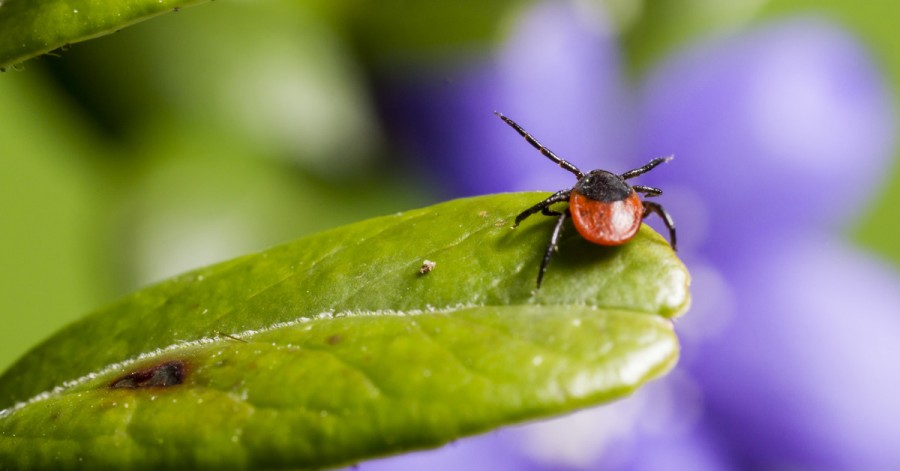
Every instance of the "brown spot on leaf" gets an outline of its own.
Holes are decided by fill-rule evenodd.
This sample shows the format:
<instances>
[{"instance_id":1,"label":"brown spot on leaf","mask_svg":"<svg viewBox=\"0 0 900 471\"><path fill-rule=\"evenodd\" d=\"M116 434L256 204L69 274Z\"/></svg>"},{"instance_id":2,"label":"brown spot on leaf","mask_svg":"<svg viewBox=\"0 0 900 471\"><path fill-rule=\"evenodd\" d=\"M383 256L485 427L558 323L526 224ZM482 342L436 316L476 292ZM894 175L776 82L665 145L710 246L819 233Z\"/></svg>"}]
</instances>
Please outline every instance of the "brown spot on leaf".
<instances>
[{"instance_id":1,"label":"brown spot on leaf","mask_svg":"<svg viewBox=\"0 0 900 471\"><path fill-rule=\"evenodd\" d=\"M326 340L326 342L330 345L335 345L341 342L342 340L342 336L338 334L337 334L329 336Z\"/></svg>"},{"instance_id":2,"label":"brown spot on leaf","mask_svg":"<svg viewBox=\"0 0 900 471\"><path fill-rule=\"evenodd\" d=\"M131 389L157 387L168 387L177 385L183 383L186 375L186 366L184 362L180 360L173 360L153 366L149 368L129 373L117 379L111 383L109 387L115 389Z\"/></svg>"}]
</instances>

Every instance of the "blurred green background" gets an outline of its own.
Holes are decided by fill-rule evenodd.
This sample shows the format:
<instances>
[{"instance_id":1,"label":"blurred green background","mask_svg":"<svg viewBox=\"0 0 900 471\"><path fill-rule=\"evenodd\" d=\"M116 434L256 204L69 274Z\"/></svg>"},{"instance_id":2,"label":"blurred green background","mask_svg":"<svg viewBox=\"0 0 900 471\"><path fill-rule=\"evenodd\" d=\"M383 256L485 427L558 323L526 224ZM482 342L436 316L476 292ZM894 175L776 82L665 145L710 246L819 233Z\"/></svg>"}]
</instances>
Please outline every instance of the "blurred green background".
<instances>
[{"instance_id":1,"label":"blurred green background","mask_svg":"<svg viewBox=\"0 0 900 471\"><path fill-rule=\"evenodd\" d=\"M521 2L289 1L247 2L223 0L166 15L29 62L0 76L0 313L0 368L4 368L59 327L129 291L190 268L219 261L352 221L425 205L440 197L403 165L380 120L371 92L373 71L435 66L461 55L482 55L500 43ZM893 84L900 92L900 37L895 33L900 3L793 0L687 1L605 1L623 37L631 72L635 77L684 42L790 13L812 10L850 28L867 44ZM900 227L900 174L895 169L874 206L862 209L850 237L900 266L900 246L893 240Z\"/></svg>"}]
</instances>

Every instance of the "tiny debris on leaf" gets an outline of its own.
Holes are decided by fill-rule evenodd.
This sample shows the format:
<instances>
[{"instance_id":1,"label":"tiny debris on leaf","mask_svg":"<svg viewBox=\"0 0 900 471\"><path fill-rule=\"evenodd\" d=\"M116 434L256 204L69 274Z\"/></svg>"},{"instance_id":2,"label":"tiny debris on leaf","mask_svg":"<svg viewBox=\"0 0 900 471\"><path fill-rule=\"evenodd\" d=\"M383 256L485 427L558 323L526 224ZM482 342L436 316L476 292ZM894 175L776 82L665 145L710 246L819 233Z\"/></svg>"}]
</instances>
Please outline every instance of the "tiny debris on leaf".
<instances>
[{"instance_id":1,"label":"tiny debris on leaf","mask_svg":"<svg viewBox=\"0 0 900 471\"><path fill-rule=\"evenodd\" d=\"M435 268L436 264L436 262L432 261L425 259L427 260L424 260L419 270L419 274L421 275L425 275L429 273Z\"/></svg>"},{"instance_id":2,"label":"tiny debris on leaf","mask_svg":"<svg viewBox=\"0 0 900 471\"><path fill-rule=\"evenodd\" d=\"M224 332L218 331L214 331L216 336L223 337L225 337L232 340L244 343L250 343L238 337Z\"/></svg>"}]
</instances>

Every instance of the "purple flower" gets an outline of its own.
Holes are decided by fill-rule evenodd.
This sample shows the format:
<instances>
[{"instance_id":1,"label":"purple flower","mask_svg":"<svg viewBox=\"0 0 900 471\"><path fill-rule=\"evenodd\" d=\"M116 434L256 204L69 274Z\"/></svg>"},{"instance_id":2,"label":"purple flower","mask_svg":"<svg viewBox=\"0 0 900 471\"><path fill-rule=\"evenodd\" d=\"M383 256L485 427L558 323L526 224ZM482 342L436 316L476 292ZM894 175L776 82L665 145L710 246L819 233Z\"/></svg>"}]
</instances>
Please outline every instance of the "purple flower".
<instances>
[{"instance_id":1,"label":"purple flower","mask_svg":"<svg viewBox=\"0 0 900 471\"><path fill-rule=\"evenodd\" d=\"M786 463L810 469L898 469L900 454L895 442L900 435L900 364L894 360L900 357L900 284L896 273L831 235L806 230L767 247L768 255L731 271L739 309L730 324L716 337L697 348L687 365L703 388L709 420L746 462L757 467Z\"/></svg>"},{"instance_id":2,"label":"purple flower","mask_svg":"<svg viewBox=\"0 0 900 471\"><path fill-rule=\"evenodd\" d=\"M518 122L559 155L586 171L599 167L623 171L654 156L636 157L635 120L635 103L618 73L621 60L613 37L599 25L570 8L549 3L538 5L523 16L507 42L495 57L469 59L448 70L400 76L382 86L381 103L396 137L417 159L414 164L422 167L448 196L463 196L493 192L543 189L554 190L574 184L573 176L557 167L538 153L492 113L500 111Z\"/></svg>"},{"instance_id":3,"label":"purple flower","mask_svg":"<svg viewBox=\"0 0 900 471\"><path fill-rule=\"evenodd\" d=\"M900 353L899 277L831 234L860 210L879 185L893 147L893 112L886 86L862 47L850 36L824 21L804 19L774 24L712 46L708 44L677 55L655 71L643 91L642 128L646 149L677 148L682 164L665 175L667 188L677 188L687 203L672 209L675 214L702 214L707 230L688 239L688 245L728 278L732 322L708 342L685 345L685 365L692 370L704 393L707 420L728 442L740 463L754 467L792 466L816 469L891 469L900 466L900 450L889 444L900 435L900 428L891 418L900 413L900 368L883 364ZM699 286L694 297L707 295Z\"/></svg>"},{"instance_id":4,"label":"purple flower","mask_svg":"<svg viewBox=\"0 0 900 471\"><path fill-rule=\"evenodd\" d=\"M585 170L600 168L621 172L659 156L675 154L677 159L641 178L641 183L665 189L660 200L677 220L683 257L694 275L694 308L677 325L684 343L683 364L670 376L646 387L631 399L556 421L518 428L463 441L434 455L433 468L452 453L454 469L521 468L526 458L534 469L723 469L748 468L833 469L900 469L900 449L892 443L900 437L900 367L892 361L900 356L900 276L834 235L862 209L880 184L894 147L892 99L876 66L856 39L833 23L802 17L765 25L748 32L703 42L678 52L648 74L642 85L631 88L623 74L615 37L567 3L546 2L526 11L496 56L471 59L443 72L452 80L434 86L434 75L393 81L383 96L384 109L412 152L450 195L530 189L556 190L573 185L572 176L554 167L491 114L495 109L508 114L559 155ZM558 446L536 446L557 439L576 441L575 455ZM428 460L428 453L398 460Z\"/></svg>"},{"instance_id":5,"label":"purple flower","mask_svg":"<svg viewBox=\"0 0 900 471\"><path fill-rule=\"evenodd\" d=\"M835 229L857 214L881 183L893 149L893 112L885 84L860 44L833 25L820 20L798 19L764 26L744 35L702 45L675 55L653 73L642 90L641 135L642 153L675 152L680 160L663 174L668 184L705 207L705 234L685 230L686 241L724 258L735 256L734 242L742 241L741 251L751 251L753 257L762 255L752 248L755 237L767 238L782 231L799 227Z\"/></svg>"}]
</instances>

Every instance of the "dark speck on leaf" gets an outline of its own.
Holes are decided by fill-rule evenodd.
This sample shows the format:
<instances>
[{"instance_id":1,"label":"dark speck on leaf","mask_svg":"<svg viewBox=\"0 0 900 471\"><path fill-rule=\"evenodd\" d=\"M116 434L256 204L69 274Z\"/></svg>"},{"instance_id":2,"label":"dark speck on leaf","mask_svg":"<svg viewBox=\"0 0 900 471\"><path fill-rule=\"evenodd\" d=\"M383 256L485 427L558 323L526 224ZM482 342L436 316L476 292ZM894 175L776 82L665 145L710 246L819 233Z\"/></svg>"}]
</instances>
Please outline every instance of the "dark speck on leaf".
<instances>
[{"instance_id":1,"label":"dark speck on leaf","mask_svg":"<svg viewBox=\"0 0 900 471\"><path fill-rule=\"evenodd\" d=\"M341 342L342 340L342 336L340 335L336 334L329 336L326 340L326 342L330 345L335 345Z\"/></svg>"},{"instance_id":2,"label":"dark speck on leaf","mask_svg":"<svg viewBox=\"0 0 900 471\"><path fill-rule=\"evenodd\" d=\"M184 362L179 360L173 360L142 370L129 373L117 379L111 383L109 387L115 389L130 389L156 387L165 387L174 386L183 383L186 373L186 367Z\"/></svg>"}]
</instances>

